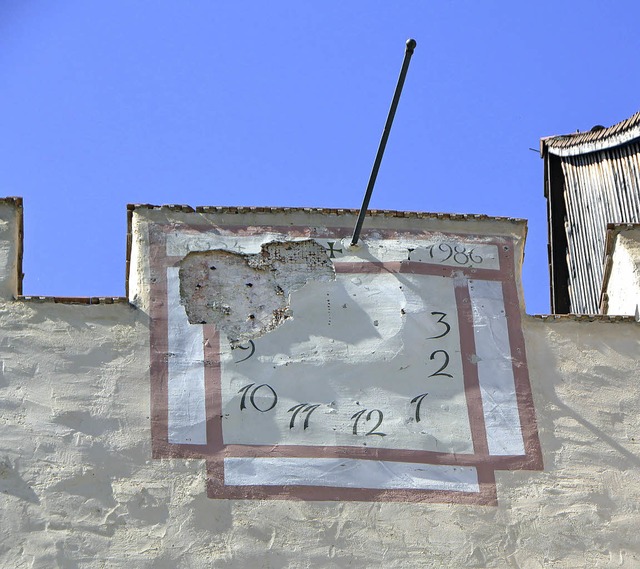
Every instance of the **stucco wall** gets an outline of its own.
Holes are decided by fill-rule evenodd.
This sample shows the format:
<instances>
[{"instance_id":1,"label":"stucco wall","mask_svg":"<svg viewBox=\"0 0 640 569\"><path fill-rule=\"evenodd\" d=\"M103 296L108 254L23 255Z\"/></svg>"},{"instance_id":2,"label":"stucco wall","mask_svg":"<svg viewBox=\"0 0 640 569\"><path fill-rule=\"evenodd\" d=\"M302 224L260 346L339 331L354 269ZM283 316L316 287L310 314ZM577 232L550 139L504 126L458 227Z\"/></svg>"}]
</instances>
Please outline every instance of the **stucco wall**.
<instances>
[{"instance_id":1,"label":"stucco wall","mask_svg":"<svg viewBox=\"0 0 640 569\"><path fill-rule=\"evenodd\" d=\"M630 320L577 321L570 318L522 318L528 365L545 470L497 472L497 507L444 503L272 500L220 500L208 498L204 460L153 459L150 430L150 360L148 315L142 303L138 309L127 303L80 305L57 303L52 300L13 300L7 294L0 303L0 566L13 568L88 567L202 568L207 567L522 567L640 567L640 435L638 365L640 326ZM14 221L15 210L10 206L4 217ZM140 293L140 284L133 283L132 294Z\"/></svg>"},{"instance_id":2,"label":"stucco wall","mask_svg":"<svg viewBox=\"0 0 640 569\"><path fill-rule=\"evenodd\" d=\"M637 225L634 229L620 228L615 234L612 254L610 261L611 265L610 274L606 284L604 292L608 300L606 314L618 314L635 315L640 303L640 229Z\"/></svg>"}]
</instances>

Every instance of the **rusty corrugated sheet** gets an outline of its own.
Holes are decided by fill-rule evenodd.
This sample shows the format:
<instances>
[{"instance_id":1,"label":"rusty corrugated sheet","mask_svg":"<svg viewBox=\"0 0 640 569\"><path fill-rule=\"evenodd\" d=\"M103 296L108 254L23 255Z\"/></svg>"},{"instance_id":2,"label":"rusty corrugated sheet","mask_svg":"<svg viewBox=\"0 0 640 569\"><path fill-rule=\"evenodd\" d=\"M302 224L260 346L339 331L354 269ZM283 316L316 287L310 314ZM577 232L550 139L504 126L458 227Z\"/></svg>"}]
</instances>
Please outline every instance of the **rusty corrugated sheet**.
<instances>
[{"instance_id":1,"label":"rusty corrugated sheet","mask_svg":"<svg viewBox=\"0 0 640 569\"><path fill-rule=\"evenodd\" d=\"M625 144L636 139L640 138L640 111L631 117L608 128L596 127L586 132L578 132L566 135L546 137L541 140L541 150L543 154L547 152L560 156L573 156L602 150Z\"/></svg>"},{"instance_id":2,"label":"rusty corrugated sheet","mask_svg":"<svg viewBox=\"0 0 640 569\"><path fill-rule=\"evenodd\" d=\"M640 223L640 112L609 128L601 128L585 133L546 138L541 141L542 154L548 165L552 156L555 164L559 164L561 173L545 190L550 205L561 203L564 213L561 219L550 219L550 263L554 265L552 273L565 275L566 282L552 282L554 306L563 306L568 311L578 314L595 314L599 312L600 296L603 279L607 225L611 223ZM560 264L565 264L567 269L558 270Z\"/></svg>"}]
</instances>

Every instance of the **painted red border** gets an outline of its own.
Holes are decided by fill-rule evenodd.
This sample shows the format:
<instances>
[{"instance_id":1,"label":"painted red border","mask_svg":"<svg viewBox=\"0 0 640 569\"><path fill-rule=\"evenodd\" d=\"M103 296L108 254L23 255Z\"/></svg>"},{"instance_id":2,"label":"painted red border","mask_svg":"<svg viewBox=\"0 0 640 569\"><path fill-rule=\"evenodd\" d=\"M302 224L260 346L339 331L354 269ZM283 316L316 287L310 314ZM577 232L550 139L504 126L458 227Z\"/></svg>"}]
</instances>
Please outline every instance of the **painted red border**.
<instances>
[{"instance_id":1,"label":"painted red border","mask_svg":"<svg viewBox=\"0 0 640 569\"><path fill-rule=\"evenodd\" d=\"M338 273L370 273L383 272L437 275L448 277L461 274L470 279L494 280L502 283L517 400L525 450L524 456L493 456L489 455L477 369L468 358L462 358L464 381L474 453L461 455L439 452L361 447L327 447L292 445L225 445L222 436L221 368L218 349L220 338L213 326L204 325L205 388L207 425L207 445L172 444L168 442L167 349L168 344L166 267L177 266L181 258L166 255L166 235L176 231L176 226L153 224L149 226L151 385L151 422L153 458L207 458L207 493L210 498L241 499L355 500L364 501L413 501L497 505L495 470L542 470L543 466L532 395L526 363L526 354L521 325L520 304L516 288L513 239L507 238L437 233L452 240L473 241L497 247L499 254L499 270L430 264L410 261L373 263L367 262L337 262L333 265ZM428 464L471 466L476 468L480 492L393 489L387 490L314 486L228 486L224 484L224 457L344 457L366 460L412 462ZM305 227L261 227L181 225L178 231L185 233L213 232L222 235L248 235L278 233L288 236L338 240L350 236L350 228L312 229ZM471 305L467 285L455 286L462 354L475 354ZM420 230L375 230L376 238L430 238L433 233Z\"/></svg>"}]
</instances>

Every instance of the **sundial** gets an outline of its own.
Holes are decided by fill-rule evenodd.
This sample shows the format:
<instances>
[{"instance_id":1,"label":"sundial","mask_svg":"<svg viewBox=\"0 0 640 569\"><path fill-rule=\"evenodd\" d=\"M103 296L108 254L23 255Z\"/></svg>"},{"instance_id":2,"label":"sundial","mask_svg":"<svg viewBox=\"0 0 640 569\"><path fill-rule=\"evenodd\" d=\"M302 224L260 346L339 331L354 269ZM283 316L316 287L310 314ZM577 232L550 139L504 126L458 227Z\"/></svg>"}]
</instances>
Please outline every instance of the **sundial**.
<instances>
[{"instance_id":1,"label":"sundial","mask_svg":"<svg viewBox=\"0 0 640 569\"><path fill-rule=\"evenodd\" d=\"M473 217L439 216L379 211L362 226L416 41L407 40L402 68L359 214L337 210L246 208L202 208L181 212L152 208L138 211L133 252L138 268L135 297L150 315L152 438L155 457L204 457L207 462L208 494L211 498L258 499L439 501L496 505L495 469L542 469L542 464L520 318L519 277L525 230L523 222Z\"/></svg>"},{"instance_id":2,"label":"sundial","mask_svg":"<svg viewBox=\"0 0 640 569\"><path fill-rule=\"evenodd\" d=\"M211 498L266 499L431 501L496 504L495 470L541 469L542 465L526 361L518 286L523 226L508 220L441 219L390 213L369 220L357 247L349 244L354 215L298 210L235 213L187 214L137 210L148 241L138 244L150 278L137 284L149 310L151 338L152 436L155 457L198 457L207 459L208 494ZM274 323L261 330L260 315L279 294L286 306ZM194 303L208 314L225 314L218 322L193 323ZM250 268L264 258L281 260L277 268ZM288 289L294 272L305 276Z\"/></svg>"}]
</instances>

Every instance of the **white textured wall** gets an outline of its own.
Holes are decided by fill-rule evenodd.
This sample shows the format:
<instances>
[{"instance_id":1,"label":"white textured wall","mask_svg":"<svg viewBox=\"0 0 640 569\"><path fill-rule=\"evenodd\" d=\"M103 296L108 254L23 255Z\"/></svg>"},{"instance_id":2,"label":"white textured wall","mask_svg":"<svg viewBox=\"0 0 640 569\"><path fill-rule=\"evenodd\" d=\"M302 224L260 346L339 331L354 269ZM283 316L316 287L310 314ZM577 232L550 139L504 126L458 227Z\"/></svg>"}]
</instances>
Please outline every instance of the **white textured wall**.
<instances>
[{"instance_id":1,"label":"white textured wall","mask_svg":"<svg viewBox=\"0 0 640 569\"><path fill-rule=\"evenodd\" d=\"M634 315L640 303L640 226L639 228L623 230L616 234L611 264L611 271L605 292L608 296L607 314Z\"/></svg>"},{"instance_id":2,"label":"white textured wall","mask_svg":"<svg viewBox=\"0 0 640 569\"><path fill-rule=\"evenodd\" d=\"M86 306L4 299L0 305L0 568L67 568L354 567L516 567L524 569L556 567L640 567L640 387L639 378L640 326L629 322L524 319L525 340L544 460L544 471L498 472L498 507L451 504L214 500L207 498L203 460L152 459L149 420L149 363L148 324L144 310L124 304Z\"/></svg>"},{"instance_id":3,"label":"white textured wall","mask_svg":"<svg viewBox=\"0 0 640 569\"><path fill-rule=\"evenodd\" d=\"M18 294L19 286L18 282L21 278L19 262L20 254L19 248L22 243L22 200L18 198L0 199L0 298L12 298Z\"/></svg>"}]
</instances>

